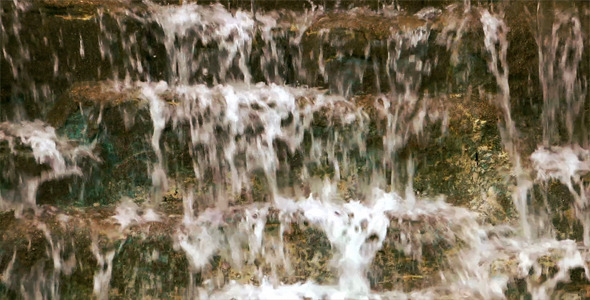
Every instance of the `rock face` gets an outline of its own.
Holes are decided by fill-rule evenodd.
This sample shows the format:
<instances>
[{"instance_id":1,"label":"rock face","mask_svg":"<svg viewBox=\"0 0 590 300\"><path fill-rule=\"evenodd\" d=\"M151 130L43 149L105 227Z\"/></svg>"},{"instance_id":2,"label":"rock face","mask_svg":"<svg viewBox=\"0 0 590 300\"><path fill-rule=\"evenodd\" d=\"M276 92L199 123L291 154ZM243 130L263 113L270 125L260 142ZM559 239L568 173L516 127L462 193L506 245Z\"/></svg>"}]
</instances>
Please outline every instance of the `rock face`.
<instances>
[{"instance_id":1,"label":"rock face","mask_svg":"<svg viewBox=\"0 0 590 300\"><path fill-rule=\"evenodd\" d=\"M400 140L401 153L407 153L412 149L422 149L416 157L416 187L419 192L432 196L447 194L452 203L463 204L488 192L490 188L500 191L505 189L506 179L502 179L502 175L509 171L509 166L506 155L502 150L500 137L494 125L499 112L489 101L481 99L468 99L469 95L454 94L437 99L423 100L428 112L426 120L431 123L424 128L416 128L415 132L408 134ZM65 97L56 103L49 115L52 124L73 139L83 132L82 139L99 141L98 151L110 160L103 162L116 166L122 176L142 171L132 171L124 166L137 168L146 156L136 154L145 152L148 158L151 146L146 138L152 134L152 122L147 101L137 86L118 90L109 82L98 83L81 83L72 87ZM341 127L342 130L359 130L348 127L342 117L360 111L366 115L364 122L368 125L365 136L369 153L383 153L385 145L381 139L389 130L385 122L390 111L382 105L388 99L374 96L364 96L353 99L357 106L342 107L343 111L329 109L316 111L313 116L310 131L321 137L324 131ZM416 120L412 113L413 107L401 105L395 109L406 111L408 117L400 127L409 126ZM175 142L177 129L170 128L168 138L163 142L171 147ZM167 104L172 109L177 108L174 92L164 92L164 97L169 97ZM313 166L315 170L330 169L330 164ZM172 155L171 165L183 150L180 146L179 153ZM442 139L433 148L429 142L434 139ZM482 185L482 180L496 178L490 182ZM285 161L295 167L296 161ZM457 190L449 194L449 187ZM305 156L305 150L298 155ZM112 179L112 174L106 177Z\"/></svg>"},{"instance_id":2,"label":"rock face","mask_svg":"<svg viewBox=\"0 0 590 300\"><path fill-rule=\"evenodd\" d=\"M4 213L0 227L4 232L0 246L3 256L0 266L6 270L2 293L8 297L16 297L14 282L30 287L30 295L52 288L63 297L90 297L97 292L97 284L111 283L100 290L110 297L126 298L138 294L156 297L178 297L191 295L192 285L220 288L234 282L246 284L260 284L257 273L263 271L266 275L276 272L283 284L299 282L303 278L323 284L333 284L338 276L332 255L334 250L325 234L307 223L294 220L287 224L278 220L280 210L272 208L262 227L262 235L266 256L254 256L254 260L243 265L236 265L234 258L236 248L222 250L211 256L208 263L198 269L194 269L181 249L176 246L183 229L181 200L170 197L160 208L157 217L148 217L148 210L138 210L136 218L123 221L123 204L117 207L75 208L66 211L50 206L43 206L43 213L36 219L15 219L11 213ZM466 245L460 246L455 239L462 238L457 229L466 224L459 223L443 228L439 223L450 221L442 216L391 215L391 222L382 248L378 252L368 272L371 289L377 292L394 289L408 291L436 287L444 284L437 271L447 270L447 263L470 253ZM518 295L525 286L518 269L519 259L513 257L491 261L490 276L510 276L508 295ZM556 247L545 255L537 255L534 262L548 278L555 276L564 250ZM233 225L246 221L248 206L235 206L231 211L223 214L225 224L221 229L228 238L232 236ZM588 282L580 272L581 268L571 272L572 282L558 287L556 292L560 294L576 293L587 287ZM273 259L279 258L272 248L280 246L289 264L285 265ZM252 250L242 244L242 253L246 260Z\"/></svg>"},{"instance_id":3,"label":"rock face","mask_svg":"<svg viewBox=\"0 0 590 300\"><path fill-rule=\"evenodd\" d=\"M348 33L353 39L356 34L361 36L366 41L383 40L389 38L392 32L406 32L411 31L426 25L426 21L414 16L388 16L371 13L370 11L356 10L356 11L344 13L329 13L317 19L311 26L307 35L315 35L322 31L327 31L338 34L342 32ZM349 47L342 48L351 51Z\"/></svg>"},{"instance_id":4,"label":"rock face","mask_svg":"<svg viewBox=\"0 0 590 300\"><path fill-rule=\"evenodd\" d=\"M129 5L131 1L127 0L107 0L103 1L95 0L62 0L64 1L56 0L35 0L39 6L45 8L49 9L77 11L90 11L95 10L98 8L113 8L118 6L122 6Z\"/></svg>"},{"instance_id":5,"label":"rock face","mask_svg":"<svg viewBox=\"0 0 590 300\"><path fill-rule=\"evenodd\" d=\"M326 287L343 286L346 263L356 268L362 288L391 298L472 296L478 298L561 296L588 297L587 214L584 197L590 194L590 172L583 172L587 160L579 154L575 176L539 178L539 164L530 158L535 151L554 151L576 145L588 149L590 121L586 76L590 68L587 38L589 4L531 2L474 4L470 7L447 1L397 1L390 6L367 1L325 1L322 7L299 1L222 1L216 4L177 0L145 2L114 0L39 0L17 4L2 3L2 30L7 42L2 49L0 122L0 296L9 298L46 296L50 298L163 298L231 295L232 287L250 288L296 286L308 281ZM363 209L375 209L382 194L396 199L385 213L385 231L368 233L369 220L353 226ZM358 261L348 260L345 253L362 253ZM340 236L334 231L339 221L347 225ZM345 248L356 240L360 236L359 249ZM525 224L535 229L522 236ZM372 210L371 221L380 219ZM502 88L505 79L510 93Z\"/></svg>"}]
</instances>

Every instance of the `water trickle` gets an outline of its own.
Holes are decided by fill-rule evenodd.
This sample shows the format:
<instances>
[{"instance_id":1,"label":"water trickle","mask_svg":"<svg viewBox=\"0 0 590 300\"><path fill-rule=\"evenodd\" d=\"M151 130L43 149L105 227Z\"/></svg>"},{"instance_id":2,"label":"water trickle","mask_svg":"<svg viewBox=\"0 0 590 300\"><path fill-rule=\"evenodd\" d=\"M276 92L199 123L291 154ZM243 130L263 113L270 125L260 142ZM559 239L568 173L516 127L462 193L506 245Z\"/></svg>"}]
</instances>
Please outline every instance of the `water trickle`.
<instances>
[{"instance_id":1,"label":"water trickle","mask_svg":"<svg viewBox=\"0 0 590 300\"><path fill-rule=\"evenodd\" d=\"M590 245L590 225L587 212L589 197L588 193L590 185L580 178L590 172L590 151L584 149L579 146L571 147L560 147L556 146L549 149L541 147L536 150L531 156L533 166L537 172L537 179L543 182L547 182L554 178L566 186L573 197L573 204L576 216L583 226L583 240L585 245Z\"/></svg>"},{"instance_id":2,"label":"water trickle","mask_svg":"<svg viewBox=\"0 0 590 300\"><path fill-rule=\"evenodd\" d=\"M94 276L94 280L93 291L94 295L99 299L109 299L109 288L110 282L112 275L113 261L115 254L115 250L109 250L106 254L101 254L97 241L93 241L92 246L92 253L94 254L98 264L98 269Z\"/></svg>"},{"instance_id":3,"label":"water trickle","mask_svg":"<svg viewBox=\"0 0 590 300\"><path fill-rule=\"evenodd\" d=\"M242 72L244 82L250 82L251 76L247 66L247 60L251 49L254 36L254 21L248 13L237 11L234 15L220 5L215 5L208 7L195 4L189 4L182 6L170 6L163 9L159 6L153 6L153 18L161 27L164 32L164 44L170 59L169 65L171 69L169 83L188 84L191 76L201 67L199 60L192 60L198 42L203 48L213 43L217 48L217 62L211 61L211 63L218 63L217 70L220 78L226 78L227 70L233 65L233 61L237 58L239 68Z\"/></svg>"},{"instance_id":4,"label":"water trickle","mask_svg":"<svg viewBox=\"0 0 590 300\"><path fill-rule=\"evenodd\" d=\"M565 139L558 137L557 124L564 124L567 131L567 143L579 142L588 143L584 135L588 133L582 128L575 131L581 133L580 137L574 137L574 127L580 117L585 100L587 91L583 84L584 78L578 75L579 66L582 56L584 45L579 17L568 12L556 11L550 34L546 34L539 28L535 38L538 46L539 60L539 78L542 87L544 107L543 112L543 145L548 146ZM538 12L537 18L548 18ZM559 107L565 107L561 112Z\"/></svg>"},{"instance_id":5,"label":"water trickle","mask_svg":"<svg viewBox=\"0 0 590 300\"><path fill-rule=\"evenodd\" d=\"M502 141L507 152L511 157L513 165L513 171L516 178L516 185L513 192L513 202L520 216L521 224L524 233L527 238L532 238L533 234L533 229L529 223L528 201L528 192L531 187L531 183L521 165L520 153L518 151L519 146L517 138L518 134L515 123L511 114L511 102L509 82L509 70L506 57L508 46L507 35L509 30L504 21L496 16L491 15L487 10L482 11L481 21L485 36L484 42L486 49L492 58L488 60L488 67L494 76L500 91L496 101L498 106L502 112L503 122L499 124L499 128L502 135Z\"/></svg>"},{"instance_id":6,"label":"water trickle","mask_svg":"<svg viewBox=\"0 0 590 300\"><path fill-rule=\"evenodd\" d=\"M7 186L0 195L0 208L5 209L14 209L17 216L21 215L24 209L32 208L37 210L36 196L39 185L44 182L59 179L70 176L83 176L82 172L77 163L86 157L95 160L100 160L92 152L92 145L83 145L77 146L72 144L66 139L57 136L54 128L40 121L30 122L24 121L18 123L4 122L0 124L0 140L6 147L3 152L3 156L6 156L6 164L3 168L2 177ZM26 161L30 154L34 160L32 167L27 168L26 162L19 166L17 158L22 157Z\"/></svg>"},{"instance_id":7,"label":"water trickle","mask_svg":"<svg viewBox=\"0 0 590 300\"><path fill-rule=\"evenodd\" d=\"M298 3L298 8L269 7L264 3L200 3L160 4L149 1L16 1L2 3L2 84L0 106L0 295L10 298L95 298L130 297L223 299L286 298L358 299L515 298L551 299L561 295L587 297L590 277L589 151L586 46L585 30L590 9L582 4L547 7L542 3L431 3L433 7L395 1L391 3ZM519 41L537 51L519 55ZM525 21L515 19L514 10L525 11ZM528 78L529 89L521 89L522 78Z\"/></svg>"}]
</instances>

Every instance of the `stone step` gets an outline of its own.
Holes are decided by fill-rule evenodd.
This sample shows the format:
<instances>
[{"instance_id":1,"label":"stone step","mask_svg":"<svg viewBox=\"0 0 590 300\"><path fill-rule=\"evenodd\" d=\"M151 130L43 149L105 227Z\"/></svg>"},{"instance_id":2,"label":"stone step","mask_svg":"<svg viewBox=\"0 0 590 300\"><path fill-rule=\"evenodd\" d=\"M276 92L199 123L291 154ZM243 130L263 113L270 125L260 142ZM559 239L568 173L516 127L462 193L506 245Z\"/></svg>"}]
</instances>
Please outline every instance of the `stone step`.
<instances>
[{"instance_id":1,"label":"stone step","mask_svg":"<svg viewBox=\"0 0 590 300\"><path fill-rule=\"evenodd\" d=\"M348 153L348 159L356 160L363 166L371 155L379 156L388 151L400 152L403 157L411 154L416 156L418 171L415 182L420 191L432 195L443 193L452 198L454 203L460 203L480 194L480 188L471 188L458 182L473 182L473 187L493 178L482 187L485 193L492 185L503 191L501 175L508 167L508 161L502 153L501 140L495 124L498 110L486 100L465 98L462 94L423 98L414 103L403 103L384 95L368 95L352 97L348 100L338 96L329 96L320 90L261 85L253 88L253 93L266 93L274 89L291 94L292 100L299 107L290 109L291 113L283 113L282 127L285 131L292 126L301 126L301 133L294 131L276 139L282 142L272 147L278 156L280 166L288 167L284 172L295 173L305 164L315 176L333 176L333 164L341 159L324 161L310 158L311 137L328 148L337 144L336 153ZM139 86L130 86L117 91L109 81L77 84L58 101L49 116L51 124L70 137L90 141L99 139L98 151L103 161L117 167L124 179L129 174L147 174L146 163L154 160L154 151L150 142L153 132L153 123L149 105ZM161 142L166 149L170 171L184 159L191 160L187 146L191 130L183 118L175 119L174 115L183 115L190 100L178 92L186 88L169 87L159 93L169 115ZM241 122L249 128L235 137L258 138L267 131L259 131L256 127L266 130L255 116L265 111L266 101L262 95L259 104L240 107ZM209 115L195 106L192 113L217 126L226 126L221 115ZM217 105L226 106L220 92L234 87L229 85L216 87L195 86L213 94ZM397 113L397 127L390 127L386 121ZM374 165L366 165L368 174L379 167L381 160L376 160ZM237 86L234 91L238 97L248 96ZM334 132L350 139L335 140ZM216 134L229 134L229 128L224 128ZM291 140L298 136L302 137L303 141ZM184 163L186 168L192 168L190 163ZM436 181L447 185L435 186ZM432 176L442 176L435 181ZM440 155L446 158L440 163ZM440 138L440 143L431 144Z\"/></svg>"},{"instance_id":2,"label":"stone step","mask_svg":"<svg viewBox=\"0 0 590 300\"><path fill-rule=\"evenodd\" d=\"M347 12L335 9L301 12L291 10L263 12L256 20L256 29L245 33L251 36L251 49L245 50L246 65L253 82L273 82L325 87L333 92L346 94L387 92L393 90L403 94L405 81L410 81L412 91L453 90L457 86L493 81L487 69L481 25L477 11L465 15L460 5L445 7L435 5L431 9L398 11L384 9L379 11L357 8ZM18 36L24 49L17 43L5 43L4 47L12 63L2 64L13 68L3 68L3 79L2 95L14 96L23 92L27 98L40 94L62 94L73 82L131 77L132 80L167 80L172 83L175 70L168 56L179 50L166 49L163 28L154 17L154 11L143 4L132 2L123 5L115 1L48 1L38 8L34 6L14 16L10 5L4 4L7 16L3 21L7 29L10 22L17 22L28 34ZM189 41L201 39L198 28L187 32L187 46L195 47L192 60L185 64L192 71L188 81L192 83L210 83L244 78L244 69L238 61L242 55L238 53L227 67L218 63L221 44L228 43L228 39L211 37L209 42L197 42L191 46ZM537 78L537 69L528 58L536 55L533 33L525 30L513 30L511 41L527 41L529 51L516 51L508 57L515 60L510 65L512 74L519 74L517 78ZM81 13L43 11L42 7L80 7ZM27 108L33 116L46 110L38 105L49 102L34 100ZM47 26L35 26L39 13ZM17 40L16 34L7 30L7 40ZM520 29L524 24L508 24ZM45 47L27 47L41 43ZM201 10L210 9L204 2ZM466 20L469 26L459 26Z\"/></svg>"},{"instance_id":3,"label":"stone step","mask_svg":"<svg viewBox=\"0 0 590 300\"><path fill-rule=\"evenodd\" d=\"M338 272L331 263L339 251L318 224L305 217L305 212L299 211L289 212L264 205L235 206L221 212L202 210L192 222L183 213L183 201L180 194L170 194L168 200L153 213L145 206L124 201L116 207L98 205L94 207L60 209L53 206L42 206L39 216L28 215L16 220L11 212L1 214L0 223L0 269L4 270L0 287L0 295L11 297L20 286L26 287L24 293L47 292L53 287L58 287L61 297L90 297L97 292L97 279L106 278L110 283L110 291L102 290L113 298L125 298L143 293L150 297L169 297L188 296L195 287L206 293L221 291L232 282L259 285L264 275L272 277L275 273L282 284L292 284L309 280L324 285L337 284ZM444 284L439 272L451 276L458 266L472 250L466 248L470 241L461 239L471 238L467 224L474 221L467 211L430 200L419 200L414 209L389 211L390 224L385 237L369 236L367 243L378 239L384 243L367 271L371 289L375 292L396 290L405 292L418 291L434 293L440 296L453 292L453 288ZM518 255L521 250L517 241L504 245L500 237L495 245L504 255L481 262L491 276L508 276L508 295L519 295L530 278L520 270L522 262ZM571 251L571 244L555 242L557 244L530 245L533 264L548 278L555 276L564 251ZM203 253L197 268L182 242L188 235L197 240L203 230L212 230L226 238L208 254ZM559 293L576 292L589 286L579 269L573 269L571 282L558 287ZM262 227L260 245L247 236L255 233L239 224L250 224L253 218L260 218ZM219 214L219 224L205 216ZM506 235L506 233L489 233L489 239ZM235 247L241 247L241 258L237 260ZM545 280L538 277L533 285L542 285ZM258 246L261 253L250 255ZM355 222L354 216L342 216Z\"/></svg>"}]
</instances>

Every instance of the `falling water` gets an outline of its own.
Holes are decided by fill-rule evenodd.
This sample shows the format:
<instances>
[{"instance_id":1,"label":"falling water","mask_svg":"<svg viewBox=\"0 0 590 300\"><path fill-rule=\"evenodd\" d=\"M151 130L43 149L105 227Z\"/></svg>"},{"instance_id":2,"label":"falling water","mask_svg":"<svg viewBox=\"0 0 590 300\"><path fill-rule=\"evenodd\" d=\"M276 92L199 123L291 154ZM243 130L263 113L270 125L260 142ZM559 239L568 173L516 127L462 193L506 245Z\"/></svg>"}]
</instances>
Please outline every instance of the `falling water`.
<instances>
[{"instance_id":1,"label":"falling water","mask_svg":"<svg viewBox=\"0 0 590 300\"><path fill-rule=\"evenodd\" d=\"M255 299L297 298L356 299L518 298L546 299L589 296L590 198L590 166L587 32L590 7L582 2L495 3L432 1L421 4L380 1L271 2L225 1L210 4L193 1L92 1L16 0L2 3L2 79L0 107L0 295L9 298L151 298Z\"/></svg>"}]
</instances>

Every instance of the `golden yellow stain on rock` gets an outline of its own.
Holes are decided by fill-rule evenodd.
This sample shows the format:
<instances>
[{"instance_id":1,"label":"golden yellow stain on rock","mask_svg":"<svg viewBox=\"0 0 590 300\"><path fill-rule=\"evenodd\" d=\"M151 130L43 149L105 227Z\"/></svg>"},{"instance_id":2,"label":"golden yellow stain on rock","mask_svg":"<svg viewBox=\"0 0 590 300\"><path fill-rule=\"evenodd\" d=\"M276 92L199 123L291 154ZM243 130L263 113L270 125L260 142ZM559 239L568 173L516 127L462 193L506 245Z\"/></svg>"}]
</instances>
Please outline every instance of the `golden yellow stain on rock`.
<instances>
[{"instance_id":1,"label":"golden yellow stain on rock","mask_svg":"<svg viewBox=\"0 0 590 300\"><path fill-rule=\"evenodd\" d=\"M82 15L78 16L74 15L55 15L55 17L61 18L65 20L75 20L86 21L90 20L94 18L94 15Z\"/></svg>"},{"instance_id":2,"label":"golden yellow stain on rock","mask_svg":"<svg viewBox=\"0 0 590 300\"><path fill-rule=\"evenodd\" d=\"M426 25L426 21L413 16L409 16L387 17L375 14L363 13L330 13L321 17L311 26L306 34L311 35L320 33L325 30L333 30L340 29L348 31L351 35L360 34L368 40L385 39L393 33L401 31L405 32L414 30Z\"/></svg>"}]
</instances>

